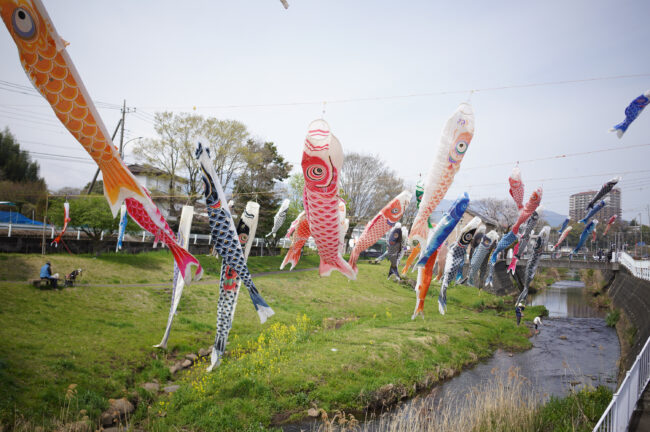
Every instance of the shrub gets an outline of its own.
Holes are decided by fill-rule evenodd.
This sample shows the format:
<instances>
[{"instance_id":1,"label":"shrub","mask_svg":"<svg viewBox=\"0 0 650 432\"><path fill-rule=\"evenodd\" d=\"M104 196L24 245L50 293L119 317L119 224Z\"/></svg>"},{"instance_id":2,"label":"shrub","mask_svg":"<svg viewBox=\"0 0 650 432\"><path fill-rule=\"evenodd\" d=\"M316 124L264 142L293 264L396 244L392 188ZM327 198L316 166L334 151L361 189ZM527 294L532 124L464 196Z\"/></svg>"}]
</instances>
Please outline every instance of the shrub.
<instances>
[{"instance_id":1,"label":"shrub","mask_svg":"<svg viewBox=\"0 0 650 432\"><path fill-rule=\"evenodd\" d=\"M611 327L615 327L620 318L620 311L617 309L613 310L607 314L606 318L605 318L607 326Z\"/></svg>"}]
</instances>

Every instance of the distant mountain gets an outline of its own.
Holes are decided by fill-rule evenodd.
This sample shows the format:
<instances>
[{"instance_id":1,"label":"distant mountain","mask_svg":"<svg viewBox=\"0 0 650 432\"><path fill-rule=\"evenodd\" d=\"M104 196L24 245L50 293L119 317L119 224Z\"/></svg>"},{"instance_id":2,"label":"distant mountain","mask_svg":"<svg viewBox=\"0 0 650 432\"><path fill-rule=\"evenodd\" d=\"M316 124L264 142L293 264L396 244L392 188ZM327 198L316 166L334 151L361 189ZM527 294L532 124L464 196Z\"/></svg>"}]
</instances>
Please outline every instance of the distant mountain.
<instances>
[{"instance_id":1,"label":"distant mountain","mask_svg":"<svg viewBox=\"0 0 650 432\"><path fill-rule=\"evenodd\" d=\"M542 217L548 222L551 227L556 227L562 224L566 218L567 216L548 210L543 210L542 213Z\"/></svg>"}]
</instances>

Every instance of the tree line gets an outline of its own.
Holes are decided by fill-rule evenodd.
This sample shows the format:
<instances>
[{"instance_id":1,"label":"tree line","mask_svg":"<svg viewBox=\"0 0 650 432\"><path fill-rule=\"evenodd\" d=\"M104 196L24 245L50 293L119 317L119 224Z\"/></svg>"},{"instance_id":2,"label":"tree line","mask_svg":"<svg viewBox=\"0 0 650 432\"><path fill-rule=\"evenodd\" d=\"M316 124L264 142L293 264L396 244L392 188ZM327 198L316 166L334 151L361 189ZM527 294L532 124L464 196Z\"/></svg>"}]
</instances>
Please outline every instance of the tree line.
<instances>
[{"instance_id":1,"label":"tree line","mask_svg":"<svg viewBox=\"0 0 650 432\"><path fill-rule=\"evenodd\" d=\"M164 203L171 216L178 216L183 204L195 204L202 199L202 176L194 155L197 141L202 141L210 150L216 173L228 196L234 199L233 213L237 218L249 200L260 203L260 220L258 226L258 236L263 236L271 230L275 214L283 198L290 198L291 204L285 223L279 234L284 234L292 220L303 210L302 199L304 180L299 166L292 176L294 167L279 153L276 144L256 139L244 124L236 120L225 120L188 113L155 112L154 123L155 137L140 141L134 150L135 160L162 173L162 181L166 187L151 192L157 203ZM390 200L405 188L405 183L379 156L347 152L341 174L341 194L347 205L347 216L351 222L347 238L355 226L367 222ZM29 213L40 201L41 209L35 215L42 220L47 190L45 181L38 176L38 163L30 160L28 153L21 150L18 142L6 129L0 136L0 153L3 163L0 167L0 188L5 181L12 183L0 190L0 198L22 203L19 211L29 217ZM69 194L73 226L80 226L89 237L98 239L102 230L116 231L118 222L112 216L107 205L98 195L103 193L103 186L100 179L91 190L92 197L77 199L72 197L88 189L88 183L83 188L70 186L57 190L58 194ZM63 222L62 204L66 198L51 198L47 220L60 226ZM33 189L33 194L9 194L9 190L17 190L14 182ZM207 222L197 218L197 231L208 230ZM413 219L416 207L413 203L405 214L405 219ZM5 147L12 149L11 157L5 157ZM296 151L302 152L302 143L296 143ZM137 230L134 224L127 228ZM20 176L14 175L16 171L22 172ZM178 196L179 185L183 193Z\"/></svg>"}]
</instances>

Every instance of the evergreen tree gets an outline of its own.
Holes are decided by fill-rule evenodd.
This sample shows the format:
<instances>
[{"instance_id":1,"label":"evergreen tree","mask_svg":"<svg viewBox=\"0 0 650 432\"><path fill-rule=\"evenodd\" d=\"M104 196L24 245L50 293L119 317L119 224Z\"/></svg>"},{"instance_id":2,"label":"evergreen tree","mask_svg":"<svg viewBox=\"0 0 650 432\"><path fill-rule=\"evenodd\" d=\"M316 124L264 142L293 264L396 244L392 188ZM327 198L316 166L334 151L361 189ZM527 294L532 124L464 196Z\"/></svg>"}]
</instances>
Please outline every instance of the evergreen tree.
<instances>
[{"instance_id":1,"label":"evergreen tree","mask_svg":"<svg viewBox=\"0 0 650 432\"><path fill-rule=\"evenodd\" d=\"M236 180L234 190L235 198L234 215L239 217L248 201L257 201L260 206L260 216L258 224L256 237L262 237L271 231L273 224L273 218L282 202L283 196L275 190L276 182L281 182L287 178L292 167L278 152L276 146L271 142L263 143L249 139L246 144L244 156L246 164L243 171ZM284 222L289 225L290 220Z\"/></svg>"},{"instance_id":2,"label":"evergreen tree","mask_svg":"<svg viewBox=\"0 0 650 432\"><path fill-rule=\"evenodd\" d=\"M0 181L25 182L37 182L43 180L39 176L39 166L37 162L32 162L27 151L21 150L19 144L11 133L7 127L5 130L0 132Z\"/></svg>"}]
</instances>

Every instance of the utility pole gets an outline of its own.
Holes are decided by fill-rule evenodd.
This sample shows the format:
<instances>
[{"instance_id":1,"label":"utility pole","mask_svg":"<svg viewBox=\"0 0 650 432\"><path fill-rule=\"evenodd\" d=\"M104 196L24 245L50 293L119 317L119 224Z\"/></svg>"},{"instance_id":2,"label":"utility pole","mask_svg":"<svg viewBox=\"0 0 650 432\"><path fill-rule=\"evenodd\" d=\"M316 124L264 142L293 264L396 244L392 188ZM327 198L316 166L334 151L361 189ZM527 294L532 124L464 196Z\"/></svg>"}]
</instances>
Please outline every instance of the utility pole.
<instances>
[{"instance_id":1,"label":"utility pole","mask_svg":"<svg viewBox=\"0 0 650 432\"><path fill-rule=\"evenodd\" d=\"M124 99L123 103L123 107L121 110L122 117L119 121L111 138L111 141L114 141L117 133L121 126L121 131L119 151L121 157L123 157L123 146L124 134L125 118L125 114L134 112L137 110L134 108L126 108L126 102ZM95 184L100 171L100 169L98 168L88 189L86 193L88 196L91 192Z\"/></svg>"},{"instance_id":2,"label":"utility pole","mask_svg":"<svg viewBox=\"0 0 650 432\"><path fill-rule=\"evenodd\" d=\"M45 249L46 251L45 244L45 232L47 217L47 212L49 204L49 193L46 188L46 203L43 222L42 237L42 255L45 255Z\"/></svg>"},{"instance_id":3,"label":"utility pole","mask_svg":"<svg viewBox=\"0 0 650 432\"><path fill-rule=\"evenodd\" d=\"M86 193L88 195L90 194L96 182L98 176L100 172L100 171L99 167L97 169ZM118 123L112 136L111 140L115 140L114 139L120 127L123 123L121 118L118 122Z\"/></svg>"},{"instance_id":4,"label":"utility pole","mask_svg":"<svg viewBox=\"0 0 650 432\"><path fill-rule=\"evenodd\" d=\"M123 152L124 134L124 130L125 114L128 112L136 112L134 107L132 111L130 107L127 112L126 104L126 102L124 99L123 103L122 114L122 126L120 140L119 152L121 157L123 157Z\"/></svg>"}]
</instances>

